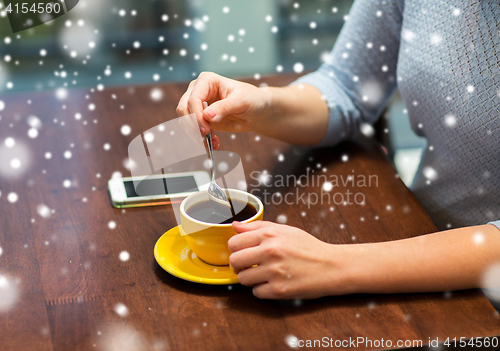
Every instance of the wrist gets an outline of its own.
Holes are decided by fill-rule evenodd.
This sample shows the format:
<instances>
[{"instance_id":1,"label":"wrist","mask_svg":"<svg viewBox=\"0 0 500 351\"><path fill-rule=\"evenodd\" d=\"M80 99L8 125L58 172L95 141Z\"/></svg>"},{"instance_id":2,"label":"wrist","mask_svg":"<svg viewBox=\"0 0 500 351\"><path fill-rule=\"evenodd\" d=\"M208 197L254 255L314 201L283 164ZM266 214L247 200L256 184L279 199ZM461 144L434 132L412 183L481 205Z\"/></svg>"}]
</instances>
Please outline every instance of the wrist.
<instances>
[{"instance_id":1,"label":"wrist","mask_svg":"<svg viewBox=\"0 0 500 351\"><path fill-rule=\"evenodd\" d=\"M328 253L328 257L327 261L329 266L328 272L329 288L328 295L342 295L360 293L364 293L366 281L365 275L367 267L367 244L343 244L339 245L333 244L326 244L329 246Z\"/></svg>"},{"instance_id":2,"label":"wrist","mask_svg":"<svg viewBox=\"0 0 500 351\"><path fill-rule=\"evenodd\" d=\"M259 87L261 94L262 101L261 110L258 112L260 116L252 131L262 134L265 134L265 132L271 122L272 118L276 115L277 106L276 105L278 100L276 96L281 88L271 87Z\"/></svg>"}]
</instances>

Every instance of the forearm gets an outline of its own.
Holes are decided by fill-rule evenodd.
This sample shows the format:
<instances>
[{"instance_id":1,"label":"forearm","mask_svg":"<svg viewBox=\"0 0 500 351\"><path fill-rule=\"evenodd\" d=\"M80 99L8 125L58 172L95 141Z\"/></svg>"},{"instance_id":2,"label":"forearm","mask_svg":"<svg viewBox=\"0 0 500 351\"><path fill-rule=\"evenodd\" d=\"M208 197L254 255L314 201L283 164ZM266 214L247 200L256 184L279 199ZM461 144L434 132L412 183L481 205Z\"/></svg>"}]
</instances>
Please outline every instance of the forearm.
<instances>
[{"instance_id":1,"label":"forearm","mask_svg":"<svg viewBox=\"0 0 500 351\"><path fill-rule=\"evenodd\" d=\"M318 143L322 140L326 133L328 125L328 107L320 92L313 86L304 84L279 88L270 87L262 88L269 97L269 106L261 120L255 126L254 131L260 134L298 145L313 145Z\"/></svg>"},{"instance_id":2,"label":"forearm","mask_svg":"<svg viewBox=\"0 0 500 351\"><path fill-rule=\"evenodd\" d=\"M481 287L481 280L485 271L494 263L500 261L500 232L494 225L482 225L445 231L402 240L378 243L349 245L346 249L347 260L346 265L347 278L351 293L388 293L445 291L457 290Z\"/></svg>"}]
</instances>

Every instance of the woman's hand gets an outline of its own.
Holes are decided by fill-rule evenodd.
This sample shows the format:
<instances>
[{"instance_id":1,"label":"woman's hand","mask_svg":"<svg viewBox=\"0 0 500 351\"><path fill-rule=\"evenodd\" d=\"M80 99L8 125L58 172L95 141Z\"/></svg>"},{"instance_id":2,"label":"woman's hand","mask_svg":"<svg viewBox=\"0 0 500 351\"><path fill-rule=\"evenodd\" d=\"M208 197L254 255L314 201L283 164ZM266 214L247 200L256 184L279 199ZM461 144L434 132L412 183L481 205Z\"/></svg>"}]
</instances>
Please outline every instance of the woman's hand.
<instances>
[{"instance_id":1,"label":"woman's hand","mask_svg":"<svg viewBox=\"0 0 500 351\"><path fill-rule=\"evenodd\" d=\"M229 239L228 246L232 253L230 257L230 263L232 268L238 275L240 283L247 286L254 286L253 292L257 298L276 299L313 298L324 296L348 293L348 285L343 277L346 275L343 245L332 245L321 241L304 231L294 227L261 221L244 224L239 222L233 222L233 228L238 234Z\"/></svg>"},{"instance_id":2,"label":"woman's hand","mask_svg":"<svg viewBox=\"0 0 500 351\"><path fill-rule=\"evenodd\" d=\"M190 83L188 88L180 100L177 109L177 115L182 116L195 114L202 135L208 134L211 127L215 130L235 132L244 132L253 131L263 135L297 145L314 145L321 141L324 137L328 127L329 109L320 91L311 85L303 84L284 87L267 87L259 88L252 85L223 77L214 73L204 72ZM204 102L209 103L208 107L204 108Z\"/></svg>"},{"instance_id":3,"label":"woman's hand","mask_svg":"<svg viewBox=\"0 0 500 351\"><path fill-rule=\"evenodd\" d=\"M252 130L254 126L267 110L270 104L268 94L263 90L252 85L223 77L214 73L207 72L203 72L194 80L189 85L187 90L180 100L176 111L179 116L183 116L189 114L194 113L198 122L202 135L208 134L211 127L216 130L236 132L246 132ZM210 104L207 108L204 108L203 102Z\"/></svg>"}]
</instances>

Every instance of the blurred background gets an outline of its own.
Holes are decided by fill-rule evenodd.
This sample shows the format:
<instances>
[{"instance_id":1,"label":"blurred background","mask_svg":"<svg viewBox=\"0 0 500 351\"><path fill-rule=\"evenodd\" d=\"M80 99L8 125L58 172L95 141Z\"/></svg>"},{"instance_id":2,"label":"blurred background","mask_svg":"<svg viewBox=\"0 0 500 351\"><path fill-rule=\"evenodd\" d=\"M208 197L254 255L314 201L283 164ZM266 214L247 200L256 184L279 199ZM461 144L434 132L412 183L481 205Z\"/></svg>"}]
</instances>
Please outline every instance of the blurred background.
<instances>
[{"instance_id":1,"label":"blurred background","mask_svg":"<svg viewBox=\"0 0 500 351\"><path fill-rule=\"evenodd\" d=\"M75 87L101 90L107 86L190 80L205 70L236 78L251 76L257 78L272 74L299 73L317 69L333 46L352 4L353 0L254 0L250 1L198 0L179 1L169 0L80 0L75 8L62 17L37 27L13 34L3 4L0 6L0 94L28 91ZM426 142L411 131L403 102L397 93L384 115L393 159L403 181L410 186Z\"/></svg>"}]
</instances>

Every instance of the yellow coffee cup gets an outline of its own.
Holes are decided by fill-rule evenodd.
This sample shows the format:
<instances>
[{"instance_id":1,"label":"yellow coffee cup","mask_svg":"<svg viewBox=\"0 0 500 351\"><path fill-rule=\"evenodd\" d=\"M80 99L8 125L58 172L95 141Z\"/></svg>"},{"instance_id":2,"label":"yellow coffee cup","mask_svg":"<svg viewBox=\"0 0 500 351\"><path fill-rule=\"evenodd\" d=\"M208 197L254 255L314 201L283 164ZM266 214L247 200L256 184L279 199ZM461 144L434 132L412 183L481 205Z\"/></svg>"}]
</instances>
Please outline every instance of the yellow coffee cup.
<instances>
[{"instance_id":1,"label":"yellow coffee cup","mask_svg":"<svg viewBox=\"0 0 500 351\"><path fill-rule=\"evenodd\" d=\"M203 201L208 201L207 191L200 191L189 196L183 200L180 207L181 221L180 232L193 252L201 259L207 263L214 265L228 265L231 252L228 248L228 240L237 233L233 229L231 224L217 224L205 222L193 218L187 214L187 209L196 204ZM249 193L240 190L232 189L226 189L225 194L229 193L229 197L233 200L238 200L242 203L248 203L255 207L257 213L253 216L241 222L247 223L263 219L263 205L259 198Z\"/></svg>"}]
</instances>

